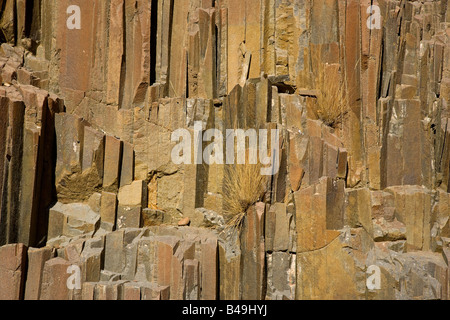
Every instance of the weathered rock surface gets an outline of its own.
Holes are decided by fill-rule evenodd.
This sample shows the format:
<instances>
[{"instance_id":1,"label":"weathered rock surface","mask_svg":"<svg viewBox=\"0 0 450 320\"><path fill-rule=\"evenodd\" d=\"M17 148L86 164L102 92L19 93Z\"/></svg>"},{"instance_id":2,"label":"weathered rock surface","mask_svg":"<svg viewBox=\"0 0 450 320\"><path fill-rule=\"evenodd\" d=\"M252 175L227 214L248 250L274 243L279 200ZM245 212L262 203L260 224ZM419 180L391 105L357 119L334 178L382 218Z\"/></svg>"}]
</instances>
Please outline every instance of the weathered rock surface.
<instances>
[{"instance_id":1,"label":"weathered rock surface","mask_svg":"<svg viewBox=\"0 0 450 320\"><path fill-rule=\"evenodd\" d=\"M69 1L24 1L0 0L0 219L0 299L140 300L187 299L450 299L450 8L447 1L377 0L305 0L231 0L211 1L115 0L75 1L80 10L81 28L70 28ZM227 183L232 165L218 161L197 161L217 159L209 134L214 133L214 145L223 137L223 154L227 154L227 129L279 130L271 156L279 156L279 169L268 179L265 193L242 210L245 216L238 229L229 228L226 209L229 199ZM331 88L317 88L318 64L324 64L328 78L337 74L345 81L345 107L331 127L317 114L321 93ZM191 161L174 162L174 147L182 140L174 139L181 129L190 148L176 155ZM80 288L68 288L69 266L80 270ZM380 7L380 28L376 28L376 17L369 15L371 4ZM379 287L367 285L374 271L380 270ZM193 148L200 140L202 148Z\"/></svg>"}]
</instances>

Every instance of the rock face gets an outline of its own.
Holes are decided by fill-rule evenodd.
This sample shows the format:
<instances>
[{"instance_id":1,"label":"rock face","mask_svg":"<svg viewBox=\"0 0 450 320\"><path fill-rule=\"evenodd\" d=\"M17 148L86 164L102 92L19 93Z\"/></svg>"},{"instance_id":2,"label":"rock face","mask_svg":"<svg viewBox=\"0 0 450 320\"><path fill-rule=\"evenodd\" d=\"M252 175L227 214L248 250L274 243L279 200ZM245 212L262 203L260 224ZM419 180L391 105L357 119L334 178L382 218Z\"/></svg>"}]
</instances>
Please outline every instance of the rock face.
<instances>
[{"instance_id":1,"label":"rock face","mask_svg":"<svg viewBox=\"0 0 450 320\"><path fill-rule=\"evenodd\" d=\"M450 8L447 1L371 0L265 0L175 1L152 0L79 0L70 12L71 1L24 1L0 0L0 257L0 299L140 300L183 299L450 299ZM247 155L253 150L251 132L258 132L258 158L264 167L274 161L263 192L248 203L237 198L243 219L236 229L229 228L231 190L229 184L238 165L224 160L244 155L229 150L230 129L241 129L248 137ZM343 82L344 106L331 122L323 116L335 106L332 85L317 87L322 75ZM257 189L251 177L234 185L236 190ZM263 149L265 131L270 149ZM180 149L181 141L191 148Z\"/></svg>"}]
</instances>

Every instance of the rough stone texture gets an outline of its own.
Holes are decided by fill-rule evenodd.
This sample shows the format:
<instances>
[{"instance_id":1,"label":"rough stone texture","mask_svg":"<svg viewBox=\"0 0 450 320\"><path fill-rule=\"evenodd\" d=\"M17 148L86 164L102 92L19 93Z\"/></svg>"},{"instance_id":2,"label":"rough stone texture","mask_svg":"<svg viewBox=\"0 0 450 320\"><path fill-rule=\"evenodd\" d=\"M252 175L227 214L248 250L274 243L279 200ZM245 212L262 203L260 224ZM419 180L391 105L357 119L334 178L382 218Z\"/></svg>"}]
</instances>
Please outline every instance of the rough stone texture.
<instances>
[{"instance_id":1,"label":"rough stone texture","mask_svg":"<svg viewBox=\"0 0 450 320\"><path fill-rule=\"evenodd\" d=\"M108 231L113 231L115 227L116 222L117 204L117 195L114 193L102 192L101 201L100 211L101 219L101 227Z\"/></svg>"},{"instance_id":2,"label":"rough stone texture","mask_svg":"<svg viewBox=\"0 0 450 320\"><path fill-rule=\"evenodd\" d=\"M49 222L49 240L60 237L66 237L70 238L85 234L89 234L93 235L98 228L100 223L100 215L92 210L88 205L78 203L66 204L57 203L50 211Z\"/></svg>"},{"instance_id":3,"label":"rough stone texture","mask_svg":"<svg viewBox=\"0 0 450 320\"><path fill-rule=\"evenodd\" d=\"M265 268L265 251L263 231L264 227L265 209L265 203L257 203L254 207L250 207L247 212L243 226L240 241L242 258L241 262L242 274L241 280L242 294L242 299L247 300L259 300L263 298L263 283Z\"/></svg>"},{"instance_id":4,"label":"rough stone texture","mask_svg":"<svg viewBox=\"0 0 450 320\"><path fill-rule=\"evenodd\" d=\"M54 251L50 248L46 247L41 249L31 248L28 249L28 263L27 276L24 300L40 300L41 290L40 292L42 282L44 266L46 262L54 257Z\"/></svg>"},{"instance_id":5,"label":"rough stone texture","mask_svg":"<svg viewBox=\"0 0 450 320\"><path fill-rule=\"evenodd\" d=\"M69 300L69 289L67 286L67 281L70 275L66 272L71 265L69 261L63 259L58 257L47 261L44 265L43 271L43 275L41 287L41 293L40 300Z\"/></svg>"},{"instance_id":6,"label":"rough stone texture","mask_svg":"<svg viewBox=\"0 0 450 320\"><path fill-rule=\"evenodd\" d=\"M117 139L111 136L106 136L105 148L104 169L103 184L103 188L107 191L117 191L119 184L119 180L120 178L119 173L120 169L121 157L122 148L120 140Z\"/></svg>"},{"instance_id":7,"label":"rough stone texture","mask_svg":"<svg viewBox=\"0 0 450 320\"><path fill-rule=\"evenodd\" d=\"M27 258L27 248L22 244L11 244L0 248L0 279L2 279L0 286L0 300L20 300L24 298L25 279Z\"/></svg>"},{"instance_id":8,"label":"rough stone texture","mask_svg":"<svg viewBox=\"0 0 450 320\"><path fill-rule=\"evenodd\" d=\"M0 236L0 298L19 299L123 300L179 299L449 299L450 193L450 54L449 35L450 11L447 0L425 1L399 0L304 0L226 0L148 1L142 0L44 1L0 0ZM232 165L218 161L207 163L199 159L217 160L216 153L227 153L227 129L262 130L279 129L278 140L267 139L273 149L268 159L279 159L279 169L267 180L265 190L250 200L236 199L245 215L238 229L227 228L229 197L227 183ZM330 127L317 111L321 95L331 93L332 87L318 88L318 64L324 64L327 78L336 72L345 83L345 107ZM82 289L68 290L65 284L67 266L74 264L81 268ZM67 6L77 4L81 11L81 29L67 29ZM381 30L367 27L369 5L380 6ZM366 282L372 265L381 269L381 289L369 290ZM176 154L190 160L175 164L173 150L181 142L191 146L203 141L202 148L190 148ZM246 183L238 183L237 190L244 190Z\"/></svg>"}]
</instances>

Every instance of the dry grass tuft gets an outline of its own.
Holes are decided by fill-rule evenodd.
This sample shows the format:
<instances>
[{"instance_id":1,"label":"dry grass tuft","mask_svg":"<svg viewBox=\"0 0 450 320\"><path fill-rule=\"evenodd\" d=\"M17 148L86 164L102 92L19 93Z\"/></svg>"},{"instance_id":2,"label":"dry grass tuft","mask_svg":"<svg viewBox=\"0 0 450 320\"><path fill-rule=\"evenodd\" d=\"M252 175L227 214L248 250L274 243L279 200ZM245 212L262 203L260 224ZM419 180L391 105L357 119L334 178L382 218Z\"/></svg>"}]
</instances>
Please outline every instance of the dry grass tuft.
<instances>
[{"instance_id":1,"label":"dry grass tuft","mask_svg":"<svg viewBox=\"0 0 450 320\"><path fill-rule=\"evenodd\" d=\"M341 123L348 107L348 99L346 82L339 71L339 66L336 64L324 64L318 61L314 64L315 68L313 85L318 92L316 104L315 115L327 125L336 128L339 123Z\"/></svg>"},{"instance_id":2,"label":"dry grass tuft","mask_svg":"<svg viewBox=\"0 0 450 320\"><path fill-rule=\"evenodd\" d=\"M226 167L224 181L224 213L228 219L227 224L227 229L239 230L241 226L247 211L254 204L261 200L267 188L268 177L261 175L261 170L262 166L259 162L258 164L238 164Z\"/></svg>"}]
</instances>

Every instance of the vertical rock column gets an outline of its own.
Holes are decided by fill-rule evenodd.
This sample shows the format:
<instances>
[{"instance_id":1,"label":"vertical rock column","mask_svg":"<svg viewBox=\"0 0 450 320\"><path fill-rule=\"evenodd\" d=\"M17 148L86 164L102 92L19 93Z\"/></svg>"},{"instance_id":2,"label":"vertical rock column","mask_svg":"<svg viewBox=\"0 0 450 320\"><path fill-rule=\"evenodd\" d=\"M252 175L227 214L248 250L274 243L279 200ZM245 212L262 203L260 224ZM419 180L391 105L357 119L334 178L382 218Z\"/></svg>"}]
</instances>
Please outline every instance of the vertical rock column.
<instances>
[{"instance_id":1,"label":"vertical rock column","mask_svg":"<svg viewBox=\"0 0 450 320\"><path fill-rule=\"evenodd\" d=\"M18 240L20 212L20 183L22 175L23 133L25 106L23 102L10 94L10 98L2 98L2 108L5 108L5 104L8 105L8 114L5 122L8 123L5 142L4 164L2 185L0 225L0 245L14 243Z\"/></svg>"},{"instance_id":2,"label":"vertical rock column","mask_svg":"<svg viewBox=\"0 0 450 320\"><path fill-rule=\"evenodd\" d=\"M22 300L24 295L25 275L26 269L27 247L22 244L12 244L0 248L0 300Z\"/></svg>"},{"instance_id":3,"label":"vertical rock column","mask_svg":"<svg viewBox=\"0 0 450 320\"><path fill-rule=\"evenodd\" d=\"M257 203L256 205L249 208L247 212L241 232L241 249L242 253L241 268L242 279L241 277L242 299L247 300L262 300L265 295L266 278L265 275L265 252L264 235L265 203Z\"/></svg>"}]
</instances>

